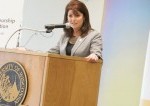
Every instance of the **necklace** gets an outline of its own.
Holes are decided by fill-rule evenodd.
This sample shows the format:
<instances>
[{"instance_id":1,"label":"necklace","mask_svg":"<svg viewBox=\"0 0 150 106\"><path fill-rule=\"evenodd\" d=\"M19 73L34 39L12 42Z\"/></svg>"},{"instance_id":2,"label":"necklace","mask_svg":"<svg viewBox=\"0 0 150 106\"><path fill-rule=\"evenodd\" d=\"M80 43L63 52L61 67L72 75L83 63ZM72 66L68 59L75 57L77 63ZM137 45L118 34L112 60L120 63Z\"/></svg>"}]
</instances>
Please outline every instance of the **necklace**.
<instances>
[{"instance_id":1,"label":"necklace","mask_svg":"<svg viewBox=\"0 0 150 106\"><path fill-rule=\"evenodd\" d=\"M79 36L73 36L69 39L69 43L74 44L75 44L75 43L77 40Z\"/></svg>"}]
</instances>

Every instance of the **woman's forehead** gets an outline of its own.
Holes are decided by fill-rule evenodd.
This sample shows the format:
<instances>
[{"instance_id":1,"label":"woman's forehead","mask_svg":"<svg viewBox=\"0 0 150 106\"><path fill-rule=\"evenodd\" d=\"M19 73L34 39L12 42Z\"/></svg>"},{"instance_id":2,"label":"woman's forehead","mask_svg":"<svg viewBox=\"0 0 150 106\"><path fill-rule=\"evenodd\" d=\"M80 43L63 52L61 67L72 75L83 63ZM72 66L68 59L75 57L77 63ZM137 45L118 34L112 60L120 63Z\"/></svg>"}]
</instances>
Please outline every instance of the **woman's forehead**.
<instances>
[{"instance_id":1,"label":"woman's forehead","mask_svg":"<svg viewBox=\"0 0 150 106\"><path fill-rule=\"evenodd\" d=\"M69 9L68 14L76 14L74 15L78 14L82 14L80 11L76 10L70 10Z\"/></svg>"}]
</instances>

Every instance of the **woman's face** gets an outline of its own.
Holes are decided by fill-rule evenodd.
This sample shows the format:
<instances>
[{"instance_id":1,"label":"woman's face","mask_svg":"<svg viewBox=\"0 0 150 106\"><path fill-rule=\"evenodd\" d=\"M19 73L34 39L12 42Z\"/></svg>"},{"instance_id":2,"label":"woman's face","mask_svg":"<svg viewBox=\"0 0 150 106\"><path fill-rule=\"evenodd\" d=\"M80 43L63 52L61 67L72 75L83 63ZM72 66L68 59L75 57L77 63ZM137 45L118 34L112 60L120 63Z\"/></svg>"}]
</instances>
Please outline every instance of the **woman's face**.
<instances>
[{"instance_id":1,"label":"woman's face","mask_svg":"<svg viewBox=\"0 0 150 106\"><path fill-rule=\"evenodd\" d=\"M68 13L68 17L67 15L68 21L73 29L76 30L80 30L80 29L82 26L84 21L84 17L82 13L78 11L69 10Z\"/></svg>"}]
</instances>

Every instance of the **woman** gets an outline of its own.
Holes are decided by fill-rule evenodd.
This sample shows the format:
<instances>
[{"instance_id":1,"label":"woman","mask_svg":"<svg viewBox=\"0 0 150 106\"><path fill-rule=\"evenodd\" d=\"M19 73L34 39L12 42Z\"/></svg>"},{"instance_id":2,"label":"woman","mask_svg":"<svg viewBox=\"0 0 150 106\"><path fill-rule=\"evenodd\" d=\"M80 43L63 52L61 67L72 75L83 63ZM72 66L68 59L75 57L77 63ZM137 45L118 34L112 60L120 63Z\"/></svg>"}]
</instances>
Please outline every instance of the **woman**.
<instances>
[{"instance_id":1,"label":"woman","mask_svg":"<svg viewBox=\"0 0 150 106\"><path fill-rule=\"evenodd\" d=\"M52 53L57 53L62 55L77 56L81 57L85 57L87 61L94 62L98 62L96 61L100 58L102 58L102 41L100 33L91 28L90 22L88 9L87 8L83 2L76 0L71 0L66 7L64 17L64 22L62 23L69 23L71 27L69 28L64 28L64 33L60 39L56 47L50 49L49 52Z\"/></svg>"}]
</instances>

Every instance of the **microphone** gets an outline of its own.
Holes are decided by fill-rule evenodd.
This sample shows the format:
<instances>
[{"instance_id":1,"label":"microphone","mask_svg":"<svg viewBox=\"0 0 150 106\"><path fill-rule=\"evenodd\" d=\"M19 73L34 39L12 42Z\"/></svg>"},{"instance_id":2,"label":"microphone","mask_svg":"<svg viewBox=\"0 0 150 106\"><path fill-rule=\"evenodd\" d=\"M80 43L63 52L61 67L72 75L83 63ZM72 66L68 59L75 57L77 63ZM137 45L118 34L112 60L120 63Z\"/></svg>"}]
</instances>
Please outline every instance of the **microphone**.
<instances>
[{"instance_id":1,"label":"microphone","mask_svg":"<svg viewBox=\"0 0 150 106\"><path fill-rule=\"evenodd\" d=\"M51 24L45 25L45 28L49 30L51 30L55 28L67 28L67 29L71 27L69 23L64 23L66 24Z\"/></svg>"}]
</instances>

